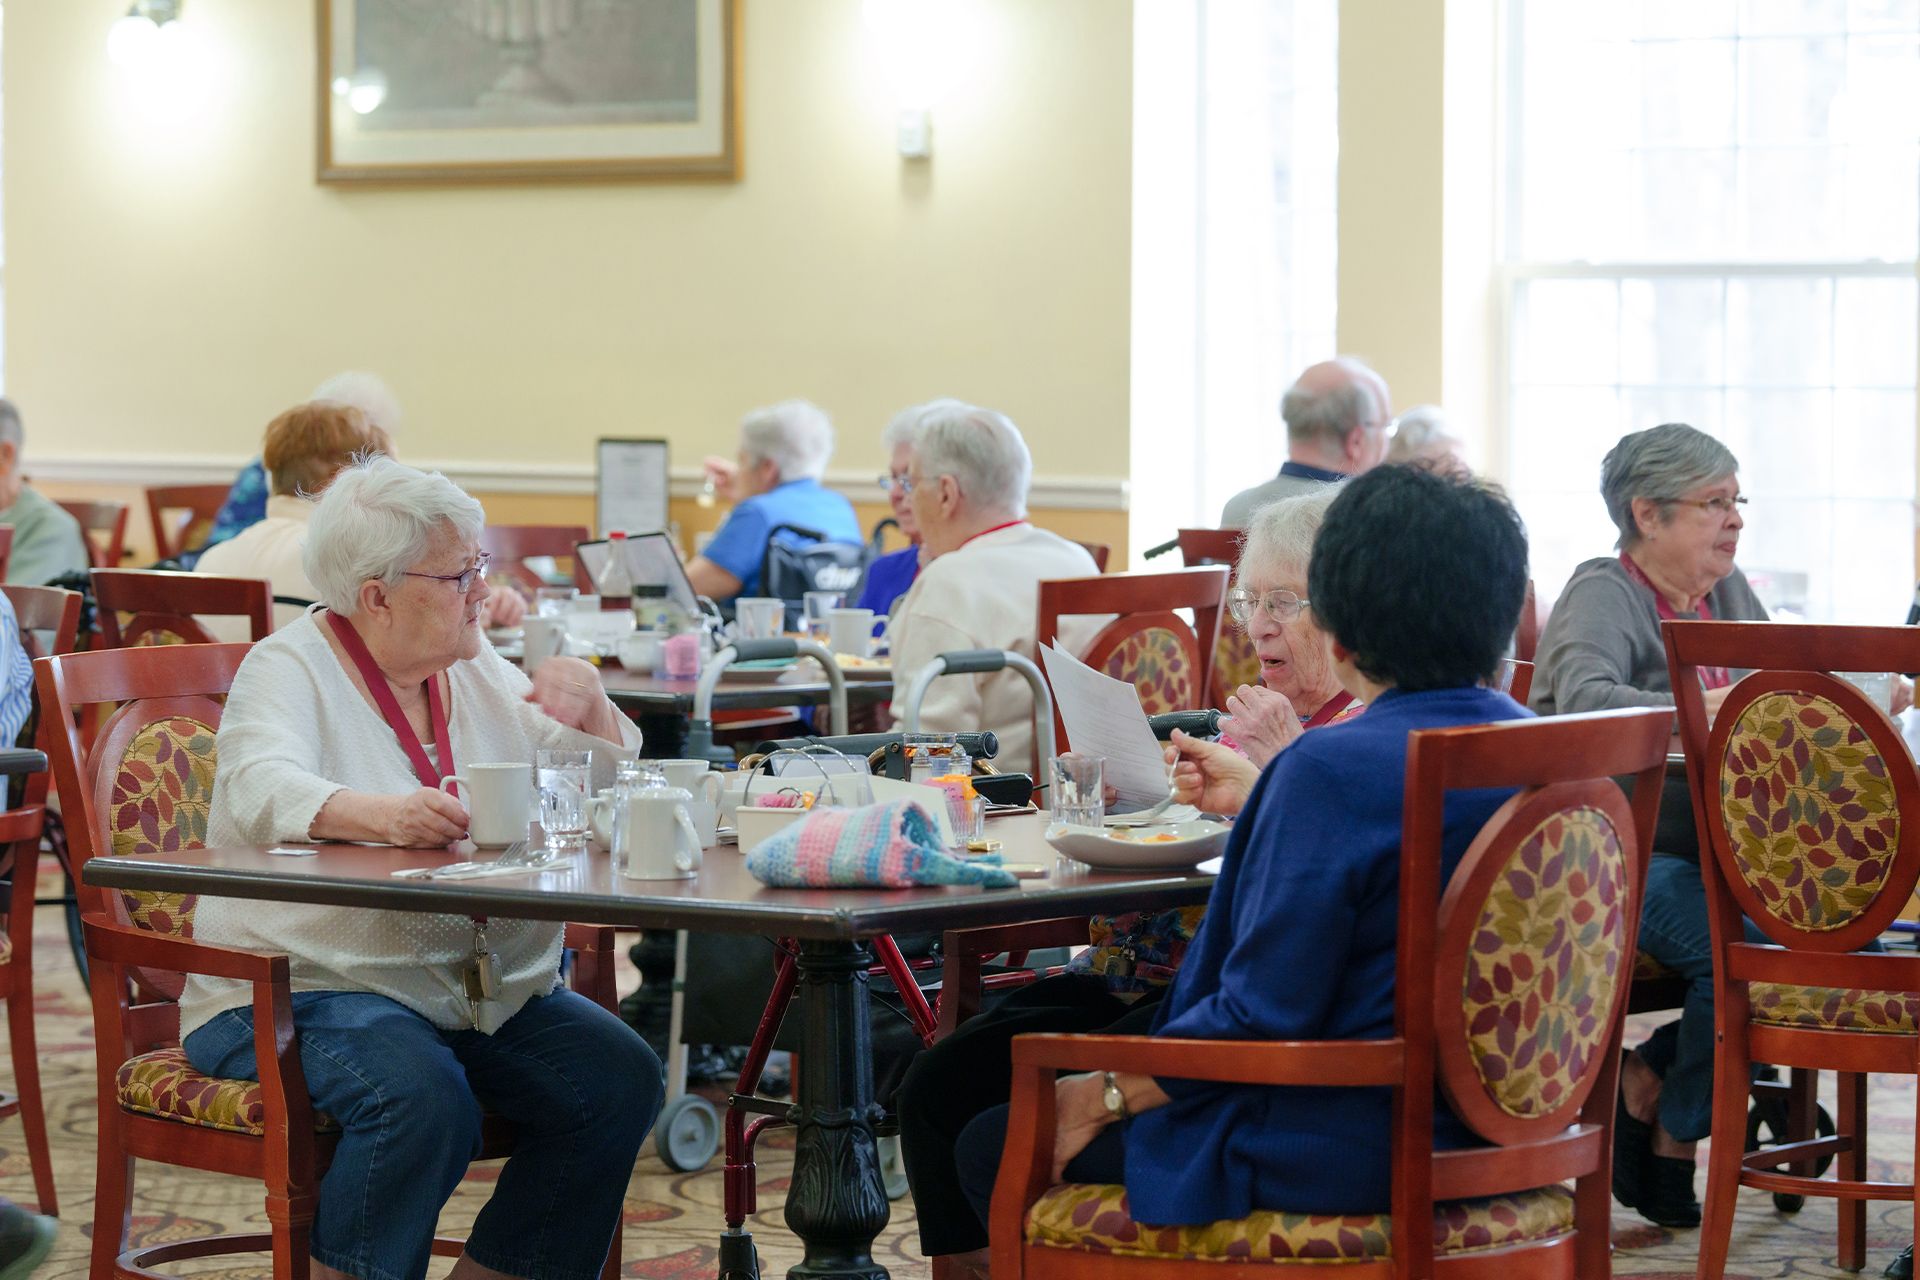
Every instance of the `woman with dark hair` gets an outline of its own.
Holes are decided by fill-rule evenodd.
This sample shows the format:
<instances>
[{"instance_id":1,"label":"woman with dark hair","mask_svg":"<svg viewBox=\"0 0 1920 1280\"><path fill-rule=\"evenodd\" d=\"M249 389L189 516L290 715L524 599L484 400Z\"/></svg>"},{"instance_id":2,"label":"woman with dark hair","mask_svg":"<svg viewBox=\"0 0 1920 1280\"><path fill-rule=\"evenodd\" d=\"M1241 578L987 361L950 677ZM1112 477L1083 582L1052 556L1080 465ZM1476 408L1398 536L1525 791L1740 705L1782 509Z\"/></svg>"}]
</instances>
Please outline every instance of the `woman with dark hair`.
<instances>
[{"instance_id":1,"label":"woman with dark hair","mask_svg":"<svg viewBox=\"0 0 1920 1280\"><path fill-rule=\"evenodd\" d=\"M1528 714L1507 696L1486 688L1519 617L1527 570L1526 534L1512 506L1493 489L1421 469L1389 466L1349 481L1328 511L1310 557L1307 591L1342 688L1369 706L1366 715L1298 738L1261 774L1230 749L1180 738L1179 799L1240 814L1200 928L1155 1021L1155 1035L1225 1039L1367 1039L1393 1035L1395 935L1406 738L1411 731L1519 718ZM1196 1083L1118 1072L1061 1077L1053 1171L1069 1181L1126 1183L1135 1220L1169 1226L1241 1217L1257 1209L1329 1214L1382 1212L1389 1204L1389 1096L1381 1089L1295 1089ZM961 1136L959 1162L967 1196L984 1223L1005 1136L1005 1107L982 1114ZM1448 796L1444 878L1507 793L1481 790ZM1434 1119L1437 1144L1456 1147L1471 1141L1467 1128L1441 1106Z\"/></svg>"}]
</instances>

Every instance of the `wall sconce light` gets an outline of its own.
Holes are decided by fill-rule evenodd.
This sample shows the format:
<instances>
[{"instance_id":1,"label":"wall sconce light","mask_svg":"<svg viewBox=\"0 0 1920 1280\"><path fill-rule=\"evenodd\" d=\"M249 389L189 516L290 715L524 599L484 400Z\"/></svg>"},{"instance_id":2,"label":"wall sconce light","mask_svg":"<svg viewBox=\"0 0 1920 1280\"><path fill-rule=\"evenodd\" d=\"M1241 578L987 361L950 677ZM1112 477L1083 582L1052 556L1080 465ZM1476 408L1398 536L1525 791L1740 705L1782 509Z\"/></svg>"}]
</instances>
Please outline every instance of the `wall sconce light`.
<instances>
[{"instance_id":1,"label":"wall sconce light","mask_svg":"<svg viewBox=\"0 0 1920 1280\"><path fill-rule=\"evenodd\" d=\"M929 159L931 154L932 108L951 74L945 0L865 0L864 13L866 25L893 91L898 110L896 138L900 155L908 159Z\"/></svg>"},{"instance_id":2,"label":"wall sconce light","mask_svg":"<svg viewBox=\"0 0 1920 1280\"><path fill-rule=\"evenodd\" d=\"M107 48L110 59L119 66L136 66L150 61L161 47L163 34L179 22L183 0L133 0L124 16L115 22L108 32Z\"/></svg>"}]
</instances>

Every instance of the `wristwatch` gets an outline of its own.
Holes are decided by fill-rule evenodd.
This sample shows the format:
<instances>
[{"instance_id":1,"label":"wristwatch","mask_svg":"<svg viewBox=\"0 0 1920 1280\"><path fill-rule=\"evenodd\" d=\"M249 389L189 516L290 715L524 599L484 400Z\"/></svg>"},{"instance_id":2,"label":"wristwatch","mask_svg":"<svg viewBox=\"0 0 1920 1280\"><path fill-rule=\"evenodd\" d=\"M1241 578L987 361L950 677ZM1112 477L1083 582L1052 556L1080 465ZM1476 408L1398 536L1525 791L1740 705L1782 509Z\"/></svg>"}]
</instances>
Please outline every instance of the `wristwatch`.
<instances>
[{"instance_id":1,"label":"wristwatch","mask_svg":"<svg viewBox=\"0 0 1920 1280\"><path fill-rule=\"evenodd\" d=\"M1116 1080L1115 1074L1111 1071L1104 1071L1103 1078L1102 1103L1113 1121L1124 1121L1130 1117L1125 1097Z\"/></svg>"}]
</instances>

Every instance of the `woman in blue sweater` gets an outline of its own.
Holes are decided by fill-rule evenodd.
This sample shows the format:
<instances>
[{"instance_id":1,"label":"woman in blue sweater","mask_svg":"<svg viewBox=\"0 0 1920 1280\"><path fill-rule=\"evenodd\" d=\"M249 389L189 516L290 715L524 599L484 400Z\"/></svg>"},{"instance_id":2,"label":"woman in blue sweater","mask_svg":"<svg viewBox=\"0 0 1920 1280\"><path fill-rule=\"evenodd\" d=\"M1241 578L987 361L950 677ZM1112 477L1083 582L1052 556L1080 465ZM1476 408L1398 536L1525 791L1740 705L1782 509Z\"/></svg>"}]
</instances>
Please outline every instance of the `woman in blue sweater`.
<instances>
[{"instance_id":1,"label":"woman in blue sweater","mask_svg":"<svg viewBox=\"0 0 1920 1280\"><path fill-rule=\"evenodd\" d=\"M1406 738L1413 730L1492 722L1529 714L1509 698L1481 686L1494 671L1519 618L1527 571L1526 536L1517 512L1495 489L1413 468L1383 466L1349 482L1327 514L1312 553L1307 588L1343 687L1368 705L1368 714L1299 739L1258 776L1241 757L1211 744L1178 740L1180 797L1209 810L1240 813L1207 912L1154 1027L1156 1035L1226 1039L1366 1039L1393 1035L1394 959ZM1055 1176L1074 1182L1125 1182L1136 1220L1160 1225L1206 1223L1265 1209L1334 1214L1385 1212L1389 1203L1389 1092L1384 1089L1278 1088L1208 1084L1121 1073L1089 1073L1059 1080ZM962 1135L958 1157L969 1198L984 1223L1005 1134L1005 1107L981 1116ZM1449 875L1478 830L1510 792L1455 792L1446 801L1443 876ZM1434 1117L1437 1144L1470 1143L1468 1130L1442 1106Z\"/></svg>"}]
</instances>

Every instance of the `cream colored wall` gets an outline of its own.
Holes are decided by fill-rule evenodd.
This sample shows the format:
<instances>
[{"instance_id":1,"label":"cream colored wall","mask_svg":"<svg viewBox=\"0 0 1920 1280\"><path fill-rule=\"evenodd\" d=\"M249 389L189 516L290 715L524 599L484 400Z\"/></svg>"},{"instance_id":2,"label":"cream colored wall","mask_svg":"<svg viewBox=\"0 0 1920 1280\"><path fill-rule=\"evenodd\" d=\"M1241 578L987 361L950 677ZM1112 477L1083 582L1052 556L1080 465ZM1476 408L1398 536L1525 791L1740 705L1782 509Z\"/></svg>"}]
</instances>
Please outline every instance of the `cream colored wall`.
<instances>
[{"instance_id":1,"label":"cream colored wall","mask_svg":"<svg viewBox=\"0 0 1920 1280\"><path fill-rule=\"evenodd\" d=\"M159 123L105 57L105 34L125 0L7 0L5 54L6 381L27 416L29 456L125 461L135 484L141 460L157 456L236 460L253 453L264 422L335 369L366 366L387 375L407 407L401 446L409 458L506 466L558 461L589 469L597 435L661 434L672 440L677 465L732 448L732 426L744 409L795 394L818 399L842 425L835 471L868 475L879 468L878 428L901 404L949 393L1006 409L1028 432L1039 479L1125 476L1127 453L1131 5L1113 0L983 0L956 8L955 87L935 111L933 160L905 163L894 150L892 102L856 0L745 0L742 182L345 192L313 183L313 0L195 0L187 10L213 55L203 102L175 123Z\"/></svg>"}]
</instances>

